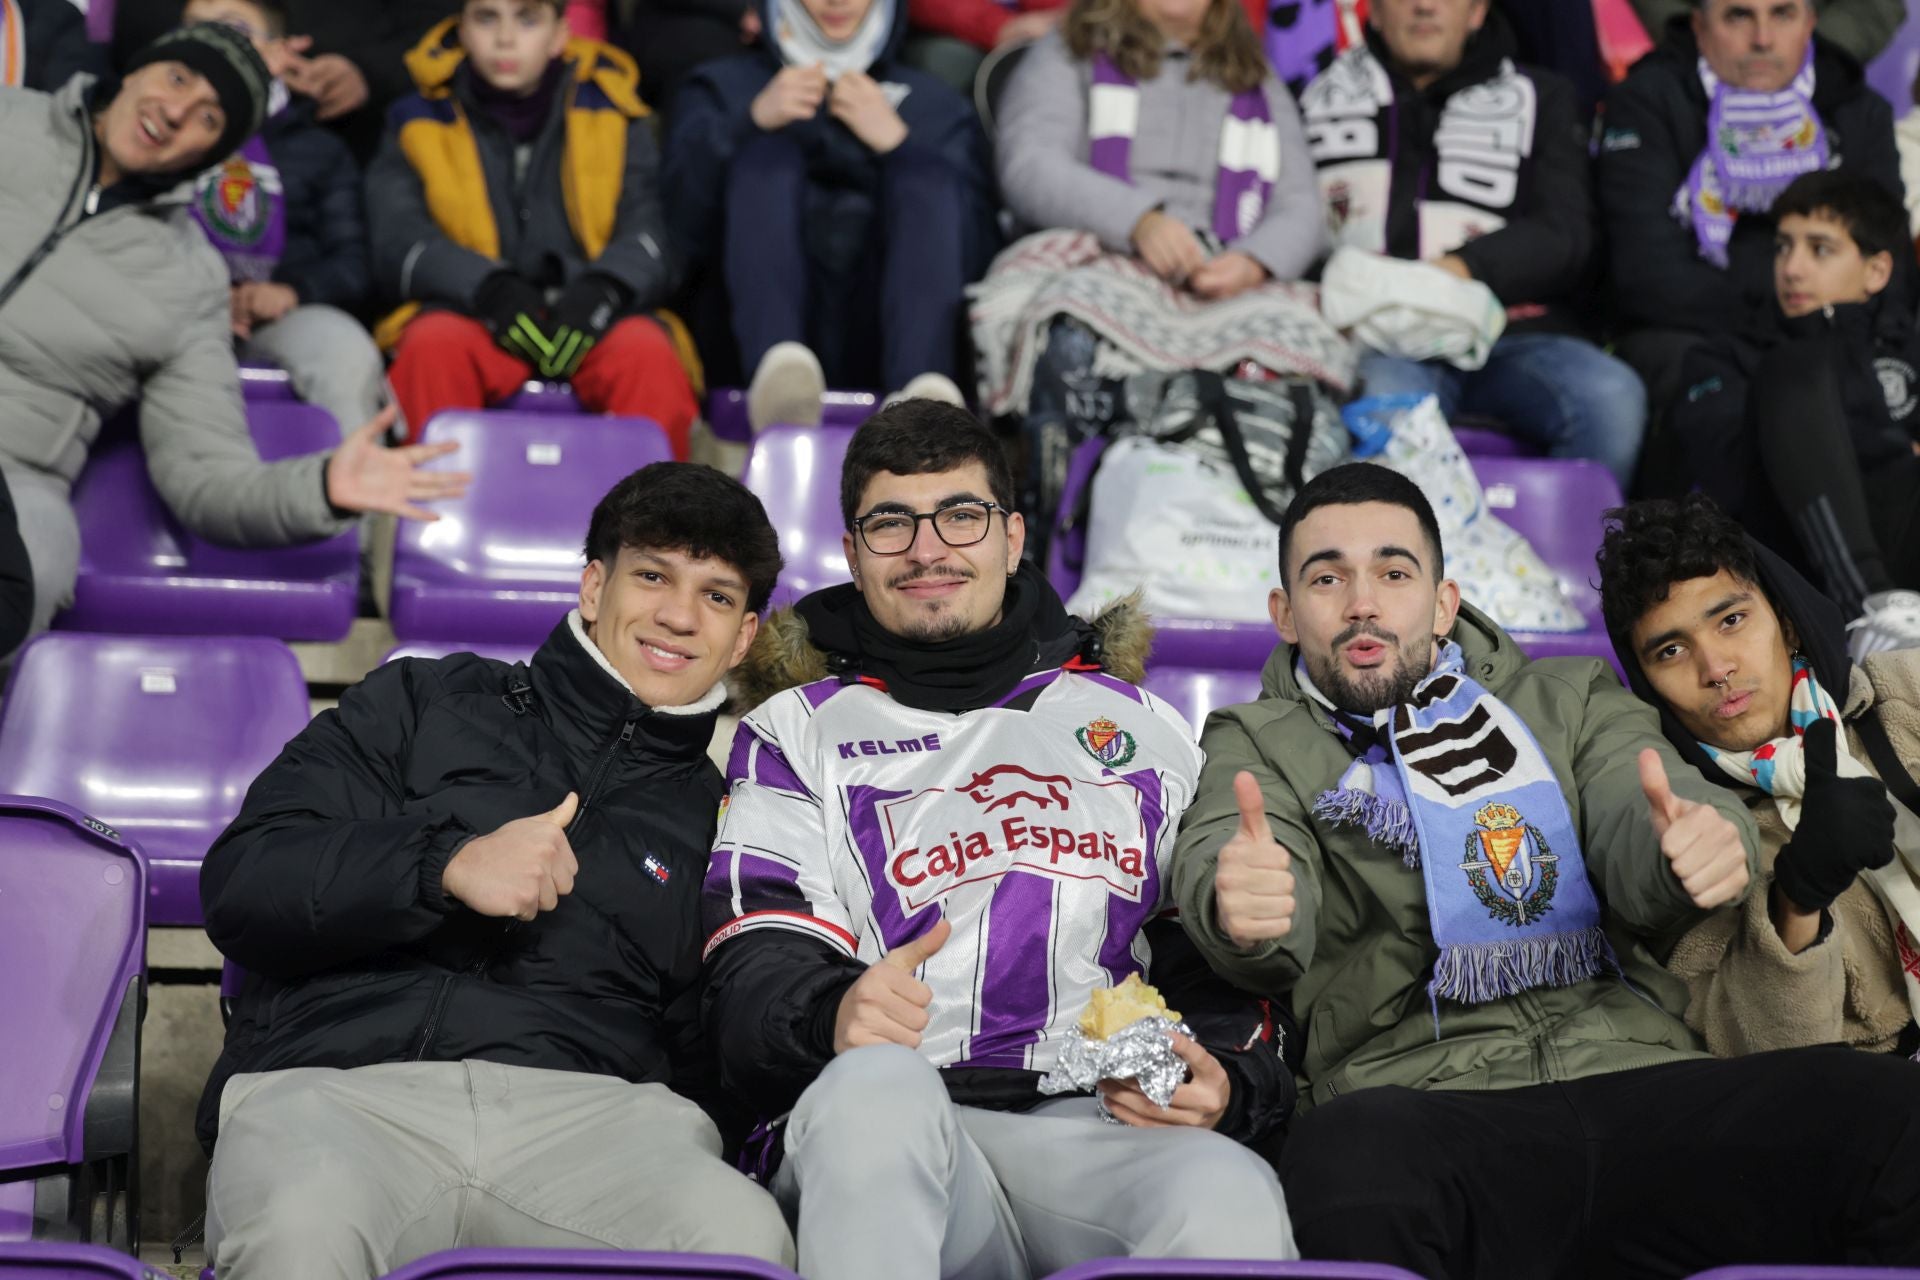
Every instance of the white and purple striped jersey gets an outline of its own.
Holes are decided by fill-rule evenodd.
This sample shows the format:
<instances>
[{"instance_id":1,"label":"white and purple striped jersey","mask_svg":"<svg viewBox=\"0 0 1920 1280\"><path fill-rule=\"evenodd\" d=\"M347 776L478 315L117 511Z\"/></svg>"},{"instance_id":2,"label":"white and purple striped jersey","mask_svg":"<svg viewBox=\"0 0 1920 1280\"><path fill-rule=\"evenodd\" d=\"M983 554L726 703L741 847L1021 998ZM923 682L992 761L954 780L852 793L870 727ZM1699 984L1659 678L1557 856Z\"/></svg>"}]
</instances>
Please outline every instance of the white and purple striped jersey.
<instances>
[{"instance_id":1,"label":"white and purple striped jersey","mask_svg":"<svg viewBox=\"0 0 1920 1280\"><path fill-rule=\"evenodd\" d=\"M937 1066L1048 1069L1092 992L1145 969L1149 958L1141 928L1162 906L1176 825L1192 796L1202 758L1184 717L1157 697L1105 673L1052 670L1031 675L996 705L957 715L909 709L878 688L827 680L784 691L747 716L739 726L728 769L729 788L704 889L709 954L746 930L781 929L804 933L868 964L927 930L944 913L954 932L919 973L934 993L920 1051ZM1004 705L1041 690L1026 711Z\"/></svg>"}]
</instances>

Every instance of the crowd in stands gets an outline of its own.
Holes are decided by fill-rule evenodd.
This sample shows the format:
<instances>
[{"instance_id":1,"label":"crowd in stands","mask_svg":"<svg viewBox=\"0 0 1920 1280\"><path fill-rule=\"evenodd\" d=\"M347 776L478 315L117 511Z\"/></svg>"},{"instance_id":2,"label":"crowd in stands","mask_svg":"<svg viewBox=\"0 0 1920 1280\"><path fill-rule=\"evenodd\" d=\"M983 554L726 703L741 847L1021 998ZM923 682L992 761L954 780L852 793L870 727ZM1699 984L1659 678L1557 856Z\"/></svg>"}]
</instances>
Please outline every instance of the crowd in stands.
<instances>
[{"instance_id":1,"label":"crowd in stands","mask_svg":"<svg viewBox=\"0 0 1920 1280\"><path fill-rule=\"evenodd\" d=\"M374 515L425 522L469 484L434 415L503 405L532 381L567 383L585 412L657 423L675 456L616 482L589 517L578 603L525 665L463 654L382 665L285 746L205 859L206 931L246 976L198 1120L209 1152L207 1251L219 1277L367 1277L462 1243L743 1253L830 1277L1036 1277L1101 1255L1384 1260L1426 1277L1678 1275L1737 1261L1920 1264L1920 192L1920 130L1865 82L1905 8L1869 0L1312 0L1265 9L1223 0L119 0L104 44L66 0L0 1L0 656L53 625L81 570L72 488L108 432L135 430L159 499L195 535L244 548L312 542ZM1593 568L1620 680L1599 657L1536 662L1448 576L1441 520L1419 485L1383 465L1341 464L1299 484L1283 514L1262 696L1194 724L1142 687L1152 627L1131 598L1079 618L1046 578L1044 546L1076 447L1113 427L1129 376L1199 370L1244 386L1282 380L1330 401L1410 394L1562 458L1598 462L1634 501L1611 514ZM758 498L692 455L707 392L739 383L753 429L819 426L829 389L870 388L888 402L853 435L837 486L850 581L769 613L782 548ZM1132 1076L1062 1086L1090 999L1139 974L1173 1005L1164 1096ZM264 463L247 431L239 363L274 365L341 429L327 452ZM1645 56L1609 65L1608 21L1640 31ZM724 772L705 758L722 713L742 714Z\"/></svg>"}]
</instances>

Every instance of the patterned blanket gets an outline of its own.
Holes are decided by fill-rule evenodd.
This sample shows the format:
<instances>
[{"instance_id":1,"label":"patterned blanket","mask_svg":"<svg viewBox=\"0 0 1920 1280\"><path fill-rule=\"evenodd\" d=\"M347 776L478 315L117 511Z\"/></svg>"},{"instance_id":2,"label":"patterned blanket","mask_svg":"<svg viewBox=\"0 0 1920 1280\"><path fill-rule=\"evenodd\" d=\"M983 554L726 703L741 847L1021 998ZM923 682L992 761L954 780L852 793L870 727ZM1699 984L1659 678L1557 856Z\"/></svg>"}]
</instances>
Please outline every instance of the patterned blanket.
<instances>
[{"instance_id":1,"label":"patterned blanket","mask_svg":"<svg viewBox=\"0 0 1920 1280\"><path fill-rule=\"evenodd\" d=\"M1354 376L1355 356L1350 344L1320 318L1317 289L1309 284L1270 282L1226 301L1211 302L1164 283L1133 256L1108 253L1087 231L1050 230L1029 235L999 253L983 281L969 288L971 326L979 357L982 401L993 415L1025 412L1035 364L1054 318L1064 316L1084 322L1103 339L1098 373L1114 378L1149 370L1211 369L1228 374L1246 359L1279 373L1312 377L1343 393Z\"/></svg>"}]
</instances>

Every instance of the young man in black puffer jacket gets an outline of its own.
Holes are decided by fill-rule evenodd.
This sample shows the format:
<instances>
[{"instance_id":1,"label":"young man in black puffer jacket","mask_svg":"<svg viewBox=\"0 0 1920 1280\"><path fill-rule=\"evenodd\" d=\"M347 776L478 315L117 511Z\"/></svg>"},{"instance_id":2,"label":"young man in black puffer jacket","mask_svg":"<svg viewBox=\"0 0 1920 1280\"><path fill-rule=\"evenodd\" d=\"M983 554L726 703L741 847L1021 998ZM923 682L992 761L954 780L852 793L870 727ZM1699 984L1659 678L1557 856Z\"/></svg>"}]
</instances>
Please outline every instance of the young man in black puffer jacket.
<instances>
[{"instance_id":1,"label":"young man in black puffer jacket","mask_svg":"<svg viewBox=\"0 0 1920 1280\"><path fill-rule=\"evenodd\" d=\"M700 891L724 786L707 753L725 691L720 678L746 654L782 563L761 503L735 481L703 466L660 462L621 481L593 513L578 608L559 623L528 666L461 655L386 664L313 721L260 777L204 864L201 893L210 937L250 975L201 1105L201 1136L214 1144L207 1213L208 1256L221 1277L374 1277L432 1251L466 1245L726 1251L791 1262L792 1244L774 1201L722 1161L714 1122L679 1093L703 1082L674 1079L700 965Z\"/></svg>"}]
</instances>

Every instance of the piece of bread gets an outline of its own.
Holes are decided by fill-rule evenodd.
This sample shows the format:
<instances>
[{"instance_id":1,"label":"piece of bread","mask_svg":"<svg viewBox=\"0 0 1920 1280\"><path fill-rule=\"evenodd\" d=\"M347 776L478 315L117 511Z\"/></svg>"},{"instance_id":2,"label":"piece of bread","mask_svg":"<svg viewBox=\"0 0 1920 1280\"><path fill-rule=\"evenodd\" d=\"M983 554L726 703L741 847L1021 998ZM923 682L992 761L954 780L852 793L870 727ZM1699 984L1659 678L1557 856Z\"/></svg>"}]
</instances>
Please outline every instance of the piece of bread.
<instances>
[{"instance_id":1,"label":"piece of bread","mask_svg":"<svg viewBox=\"0 0 1920 1280\"><path fill-rule=\"evenodd\" d=\"M1159 992L1136 973L1128 976L1118 987L1097 990L1092 993L1088 1006L1079 1019L1078 1027L1087 1038L1105 1040L1118 1031L1146 1018L1160 1016L1177 1023L1181 1014L1169 1009Z\"/></svg>"}]
</instances>

